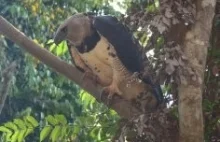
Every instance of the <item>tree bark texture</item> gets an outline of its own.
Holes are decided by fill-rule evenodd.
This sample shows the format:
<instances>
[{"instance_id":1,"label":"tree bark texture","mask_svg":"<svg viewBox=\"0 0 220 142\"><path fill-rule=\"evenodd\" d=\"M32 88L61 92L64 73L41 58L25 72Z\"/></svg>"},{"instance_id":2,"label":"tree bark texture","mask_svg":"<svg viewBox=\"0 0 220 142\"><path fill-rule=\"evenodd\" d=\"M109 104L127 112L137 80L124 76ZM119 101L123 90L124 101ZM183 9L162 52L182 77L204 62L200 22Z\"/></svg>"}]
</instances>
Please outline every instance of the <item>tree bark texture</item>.
<instances>
[{"instance_id":1,"label":"tree bark texture","mask_svg":"<svg viewBox=\"0 0 220 142\"><path fill-rule=\"evenodd\" d=\"M186 33L183 44L183 48L184 52L188 59L188 68L191 68L195 72L197 77L196 81L190 82L189 80L187 84L180 84L178 88L179 99L178 106L179 115L180 137L180 142L203 142L204 140L203 120L202 105L203 83L206 61L207 54L209 43L209 41L214 14L216 1L214 0L196 0L196 13L195 22L192 26L190 30ZM190 78L190 74L189 76L186 78Z\"/></svg>"}]
</instances>

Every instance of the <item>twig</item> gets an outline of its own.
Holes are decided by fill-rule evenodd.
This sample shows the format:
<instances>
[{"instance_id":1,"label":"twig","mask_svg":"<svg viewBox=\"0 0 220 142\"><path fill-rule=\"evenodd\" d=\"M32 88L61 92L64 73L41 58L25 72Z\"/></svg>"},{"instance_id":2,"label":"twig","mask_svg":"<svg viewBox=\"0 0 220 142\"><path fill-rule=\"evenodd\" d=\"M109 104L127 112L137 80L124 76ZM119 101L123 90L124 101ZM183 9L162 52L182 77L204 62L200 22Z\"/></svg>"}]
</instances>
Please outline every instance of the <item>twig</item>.
<instances>
[{"instance_id":1,"label":"twig","mask_svg":"<svg viewBox=\"0 0 220 142\"><path fill-rule=\"evenodd\" d=\"M5 103L6 97L7 99L8 92L10 88L11 81L13 76L14 71L15 73L16 67L16 62L12 62L8 67L4 69L2 73L2 77L0 92L0 115L1 113Z\"/></svg>"}]
</instances>

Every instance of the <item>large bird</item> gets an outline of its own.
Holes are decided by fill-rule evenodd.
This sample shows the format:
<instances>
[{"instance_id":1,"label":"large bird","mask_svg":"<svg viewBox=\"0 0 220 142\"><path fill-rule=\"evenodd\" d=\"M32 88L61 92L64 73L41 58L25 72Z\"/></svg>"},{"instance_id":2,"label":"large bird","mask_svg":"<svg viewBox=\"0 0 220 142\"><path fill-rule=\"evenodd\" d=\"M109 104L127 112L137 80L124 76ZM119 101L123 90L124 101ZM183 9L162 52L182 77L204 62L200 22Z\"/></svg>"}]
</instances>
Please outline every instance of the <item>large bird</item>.
<instances>
[{"instance_id":1,"label":"large bird","mask_svg":"<svg viewBox=\"0 0 220 142\"><path fill-rule=\"evenodd\" d=\"M74 63L80 70L84 71L86 75L94 76L99 84L104 87L103 91L107 91L110 98L115 94L119 95L128 100L134 99L141 94L148 92L152 92L153 95L150 96L152 101L159 103L163 100L163 95L160 86L155 84L150 79L140 80L139 75L143 70L143 61L141 57L140 49L138 44L131 34L128 29L113 16L96 16L86 13L79 13L72 16L65 20L63 24L61 24L55 34L54 41L57 45L64 40L67 41L70 53L74 61Z\"/></svg>"}]
</instances>

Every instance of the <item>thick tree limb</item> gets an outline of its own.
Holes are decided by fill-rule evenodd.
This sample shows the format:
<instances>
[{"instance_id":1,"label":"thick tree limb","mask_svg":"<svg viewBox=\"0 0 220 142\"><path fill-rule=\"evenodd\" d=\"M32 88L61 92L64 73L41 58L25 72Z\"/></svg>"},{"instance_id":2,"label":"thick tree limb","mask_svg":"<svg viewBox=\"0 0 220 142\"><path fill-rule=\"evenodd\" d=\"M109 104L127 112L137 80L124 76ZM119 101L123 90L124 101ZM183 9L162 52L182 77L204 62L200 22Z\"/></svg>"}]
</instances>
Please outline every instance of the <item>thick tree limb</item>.
<instances>
[{"instance_id":1,"label":"thick tree limb","mask_svg":"<svg viewBox=\"0 0 220 142\"><path fill-rule=\"evenodd\" d=\"M14 42L31 54L50 67L61 74L70 79L87 91L92 95L98 100L100 99L101 87L99 86L94 85L93 81L88 81L87 85L83 86L81 79L82 73L77 69L73 66L63 61L57 57L55 56L45 49L41 47L26 36L7 21L1 16L0 17L0 33ZM132 106L130 102L124 100L118 99L114 99L112 102L111 108L115 110L121 117L127 118L131 118L135 114L139 114L140 112ZM107 101L107 96L103 96L102 100L106 105Z\"/></svg>"},{"instance_id":2,"label":"thick tree limb","mask_svg":"<svg viewBox=\"0 0 220 142\"><path fill-rule=\"evenodd\" d=\"M189 31L187 32L183 43L185 56L186 54L189 62L188 67L193 69L197 74L197 79L194 83L188 82L188 84L181 84L178 89L179 95L179 114L180 136L180 142L203 142L204 140L203 120L202 105L203 83L208 46L209 46L209 41L214 13L215 7L215 0L196 0L196 9L197 11L195 19L195 23Z\"/></svg>"}]
</instances>

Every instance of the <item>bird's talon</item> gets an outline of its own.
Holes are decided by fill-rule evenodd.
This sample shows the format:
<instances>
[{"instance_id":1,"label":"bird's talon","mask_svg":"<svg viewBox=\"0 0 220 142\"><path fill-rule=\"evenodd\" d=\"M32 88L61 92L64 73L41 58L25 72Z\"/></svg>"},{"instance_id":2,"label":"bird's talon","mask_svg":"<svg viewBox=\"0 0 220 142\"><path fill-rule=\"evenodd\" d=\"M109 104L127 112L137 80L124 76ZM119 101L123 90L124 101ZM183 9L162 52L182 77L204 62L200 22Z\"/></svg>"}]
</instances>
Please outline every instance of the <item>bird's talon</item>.
<instances>
[{"instance_id":1,"label":"bird's talon","mask_svg":"<svg viewBox=\"0 0 220 142\"><path fill-rule=\"evenodd\" d=\"M101 102L102 100L102 96L106 94L106 88L103 88L100 94L100 98L99 96L100 100Z\"/></svg>"},{"instance_id":2,"label":"bird's talon","mask_svg":"<svg viewBox=\"0 0 220 142\"><path fill-rule=\"evenodd\" d=\"M113 85L111 85L107 87L104 87L102 91L100 96L100 100L102 100L102 95L104 94L108 94L107 100L108 98L107 105L110 105L110 101L112 100L114 95L117 94L117 95L121 95L122 93L119 89L119 88Z\"/></svg>"},{"instance_id":3,"label":"bird's talon","mask_svg":"<svg viewBox=\"0 0 220 142\"><path fill-rule=\"evenodd\" d=\"M112 99L114 94L113 94L110 92L108 87L104 87L101 92L100 97L100 101L102 101L102 95L104 95L108 94L107 101L107 106L110 106L110 103Z\"/></svg>"},{"instance_id":4,"label":"bird's talon","mask_svg":"<svg viewBox=\"0 0 220 142\"><path fill-rule=\"evenodd\" d=\"M129 77L127 82L126 87L130 87L131 86L133 82L137 82L141 83L141 80L138 78L139 74L138 72L134 72L132 75L132 76Z\"/></svg>"},{"instance_id":5,"label":"bird's talon","mask_svg":"<svg viewBox=\"0 0 220 142\"><path fill-rule=\"evenodd\" d=\"M107 106L110 106L112 101L113 95L115 94L110 94L108 95Z\"/></svg>"}]
</instances>

